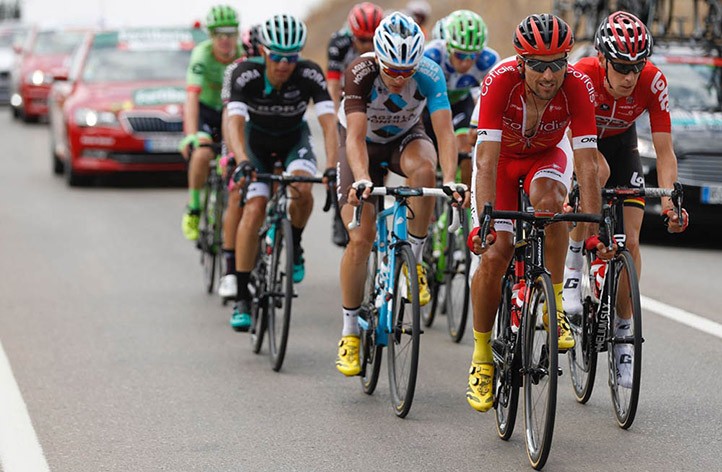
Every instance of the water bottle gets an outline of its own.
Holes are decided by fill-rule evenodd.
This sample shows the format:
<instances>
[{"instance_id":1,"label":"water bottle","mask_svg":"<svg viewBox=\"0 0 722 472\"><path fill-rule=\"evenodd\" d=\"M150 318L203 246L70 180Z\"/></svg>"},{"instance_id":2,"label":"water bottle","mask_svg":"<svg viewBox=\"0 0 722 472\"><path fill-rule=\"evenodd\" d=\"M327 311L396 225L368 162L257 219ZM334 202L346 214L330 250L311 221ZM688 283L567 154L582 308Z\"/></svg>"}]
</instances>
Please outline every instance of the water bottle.
<instances>
[{"instance_id":1,"label":"water bottle","mask_svg":"<svg viewBox=\"0 0 722 472\"><path fill-rule=\"evenodd\" d=\"M594 294L597 299L599 299L604 282L606 274L606 269L607 265L604 261L599 258L597 258L591 263L590 272L593 277L594 281Z\"/></svg>"},{"instance_id":2,"label":"water bottle","mask_svg":"<svg viewBox=\"0 0 722 472\"><path fill-rule=\"evenodd\" d=\"M379 309L382 307L385 301L385 296L386 292L383 280L384 280L384 275L388 270L387 260L386 256L381 258L381 262L380 266L377 271L375 277L375 285L377 292L375 303L376 308Z\"/></svg>"},{"instance_id":3,"label":"water bottle","mask_svg":"<svg viewBox=\"0 0 722 472\"><path fill-rule=\"evenodd\" d=\"M270 255L272 252L273 247L275 238L275 224L272 224L267 231L265 235L266 252Z\"/></svg>"},{"instance_id":4,"label":"water bottle","mask_svg":"<svg viewBox=\"0 0 722 472\"><path fill-rule=\"evenodd\" d=\"M512 287L511 308L511 315L510 326L513 333L517 333L520 325L521 314L525 296L525 280L523 278Z\"/></svg>"}]
</instances>

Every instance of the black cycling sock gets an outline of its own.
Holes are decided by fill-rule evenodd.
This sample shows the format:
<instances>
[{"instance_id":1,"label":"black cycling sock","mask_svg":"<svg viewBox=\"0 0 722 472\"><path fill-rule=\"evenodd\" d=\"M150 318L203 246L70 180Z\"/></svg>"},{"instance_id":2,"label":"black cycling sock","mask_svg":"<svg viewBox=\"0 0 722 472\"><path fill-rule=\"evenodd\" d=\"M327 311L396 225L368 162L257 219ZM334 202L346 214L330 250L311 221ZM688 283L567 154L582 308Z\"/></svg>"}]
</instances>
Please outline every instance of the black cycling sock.
<instances>
[{"instance_id":1,"label":"black cycling sock","mask_svg":"<svg viewBox=\"0 0 722 472\"><path fill-rule=\"evenodd\" d=\"M238 302L243 301L250 302L251 297L250 292L248 288L248 284L250 279L250 272L242 272L236 271L237 284L237 288L236 301Z\"/></svg>"},{"instance_id":2,"label":"black cycling sock","mask_svg":"<svg viewBox=\"0 0 722 472\"><path fill-rule=\"evenodd\" d=\"M225 275L235 274L236 270L235 269L235 249L223 249L223 254L225 262Z\"/></svg>"}]
</instances>

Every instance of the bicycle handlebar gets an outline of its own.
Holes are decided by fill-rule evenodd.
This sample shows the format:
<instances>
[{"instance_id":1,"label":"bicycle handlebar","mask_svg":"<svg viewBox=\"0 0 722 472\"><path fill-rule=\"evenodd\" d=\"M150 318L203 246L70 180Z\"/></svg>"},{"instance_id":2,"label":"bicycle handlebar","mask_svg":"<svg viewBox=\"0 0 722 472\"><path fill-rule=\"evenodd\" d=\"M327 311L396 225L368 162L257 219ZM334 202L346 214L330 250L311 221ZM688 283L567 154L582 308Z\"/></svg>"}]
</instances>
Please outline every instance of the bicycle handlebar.
<instances>
[{"instance_id":1,"label":"bicycle handlebar","mask_svg":"<svg viewBox=\"0 0 722 472\"><path fill-rule=\"evenodd\" d=\"M234 172L232 177L234 181L238 182L241 178L245 178L245 182L240 192L242 197L239 203L242 207L245 203L245 196L252 181L275 182L284 185L295 183L323 183L323 177L310 176L306 175L297 175L286 173L277 174L259 173L255 173L239 166ZM337 197L330 181L327 185L326 199L323 208L323 212L328 212L332 207ZM256 178L252 178L254 173Z\"/></svg>"},{"instance_id":2,"label":"bicycle handlebar","mask_svg":"<svg viewBox=\"0 0 722 472\"><path fill-rule=\"evenodd\" d=\"M608 199L622 197L642 197L642 196L655 198L670 197L674 207L675 213L677 213L681 227L684 226L684 217L682 205L683 205L684 193L682 184L678 182L674 182L673 188L656 188L652 187L636 188L602 188L602 197Z\"/></svg>"}]
</instances>

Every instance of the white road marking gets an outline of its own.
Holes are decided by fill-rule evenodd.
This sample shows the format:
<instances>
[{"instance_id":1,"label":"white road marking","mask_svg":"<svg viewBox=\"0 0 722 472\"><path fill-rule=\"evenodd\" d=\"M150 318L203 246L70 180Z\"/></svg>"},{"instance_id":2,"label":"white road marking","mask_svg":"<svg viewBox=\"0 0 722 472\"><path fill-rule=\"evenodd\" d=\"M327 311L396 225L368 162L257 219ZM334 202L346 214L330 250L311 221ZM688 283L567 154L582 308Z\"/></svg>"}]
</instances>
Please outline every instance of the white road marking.
<instances>
[{"instance_id":1,"label":"white road marking","mask_svg":"<svg viewBox=\"0 0 722 472\"><path fill-rule=\"evenodd\" d=\"M713 321L698 315L642 295L640 298L642 309L649 310L661 316L722 339L722 324Z\"/></svg>"},{"instance_id":2,"label":"white road marking","mask_svg":"<svg viewBox=\"0 0 722 472\"><path fill-rule=\"evenodd\" d=\"M4 472L46 472L50 470L34 429L26 406L14 377L13 372L1 343L0 344L0 463Z\"/></svg>"}]
</instances>

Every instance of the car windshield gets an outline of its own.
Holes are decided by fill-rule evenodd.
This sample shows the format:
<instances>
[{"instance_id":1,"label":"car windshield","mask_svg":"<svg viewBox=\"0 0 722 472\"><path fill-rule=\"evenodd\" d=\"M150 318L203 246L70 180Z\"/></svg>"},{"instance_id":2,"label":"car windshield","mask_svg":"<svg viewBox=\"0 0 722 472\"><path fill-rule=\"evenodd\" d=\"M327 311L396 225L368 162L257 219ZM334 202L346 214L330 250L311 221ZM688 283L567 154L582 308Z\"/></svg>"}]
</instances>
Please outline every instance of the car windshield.
<instances>
[{"instance_id":1,"label":"car windshield","mask_svg":"<svg viewBox=\"0 0 722 472\"><path fill-rule=\"evenodd\" d=\"M129 50L105 48L91 50L86 61L82 76L83 82L91 83L167 80L181 80L185 78L191 52L190 50Z\"/></svg>"},{"instance_id":2,"label":"car windshield","mask_svg":"<svg viewBox=\"0 0 722 472\"><path fill-rule=\"evenodd\" d=\"M85 33L80 31L69 32L51 31L39 32L35 41L33 52L37 55L52 55L71 54L80 43Z\"/></svg>"},{"instance_id":3,"label":"car windshield","mask_svg":"<svg viewBox=\"0 0 722 472\"><path fill-rule=\"evenodd\" d=\"M660 68L664 73L668 81L670 96L670 108L693 111L719 111L722 106L721 82L722 68L717 66L701 64L668 63L660 64Z\"/></svg>"}]
</instances>

